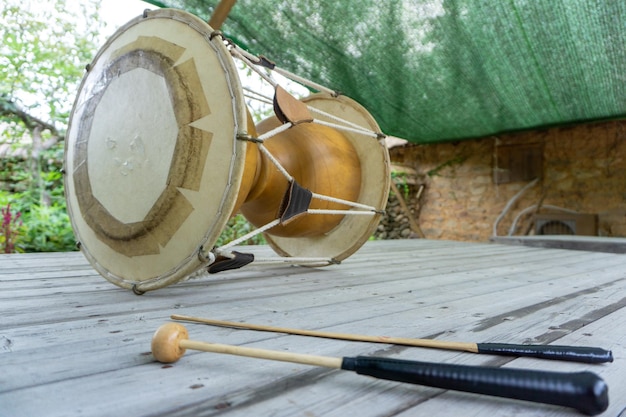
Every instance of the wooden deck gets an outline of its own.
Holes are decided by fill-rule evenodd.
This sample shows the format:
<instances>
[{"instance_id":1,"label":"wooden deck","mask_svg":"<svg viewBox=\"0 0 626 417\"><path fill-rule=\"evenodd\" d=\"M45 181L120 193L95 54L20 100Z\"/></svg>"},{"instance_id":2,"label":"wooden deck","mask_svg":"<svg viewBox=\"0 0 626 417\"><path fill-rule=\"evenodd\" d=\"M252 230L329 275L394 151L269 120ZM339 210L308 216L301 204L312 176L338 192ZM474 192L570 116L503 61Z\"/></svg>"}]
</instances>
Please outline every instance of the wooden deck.
<instances>
[{"instance_id":1,"label":"wooden deck","mask_svg":"<svg viewBox=\"0 0 626 417\"><path fill-rule=\"evenodd\" d=\"M95 273L80 253L0 255L0 415L8 417L35 416L307 416L579 416L573 409L380 380L346 371L208 353L188 351L180 361L170 366L155 362L150 351L151 334L173 314L186 314L226 320L342 332L461 341L599 346L613 351L615 362L595 365L524 358L517 358L315 338L187 324L191 339L336 357L368 355L436 362L575 372L587 369L601 376L609 386L610 407L602 416L626 415L626 395L626 255L504 245L494 243L476 244L442 241L408 240L371 242L342 264L325 268L252 266L178 284L140 297L112 285Z\"/></svg>"}]
</instances>

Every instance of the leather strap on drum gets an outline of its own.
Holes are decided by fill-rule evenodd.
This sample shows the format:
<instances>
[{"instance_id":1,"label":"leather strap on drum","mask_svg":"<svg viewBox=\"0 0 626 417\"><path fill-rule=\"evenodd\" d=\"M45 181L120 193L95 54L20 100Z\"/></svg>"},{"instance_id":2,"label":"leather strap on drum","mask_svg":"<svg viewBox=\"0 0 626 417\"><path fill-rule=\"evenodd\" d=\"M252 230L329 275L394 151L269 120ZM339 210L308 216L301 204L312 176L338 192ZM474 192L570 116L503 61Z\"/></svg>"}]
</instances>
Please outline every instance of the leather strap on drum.
<instances>
[{"instance_id":1,"label":"leather strap on drum","mask_svg":"<svg viewBox=\"0 0 626 417\"><path fill-rule=\"evenodd\" d=\"M313 121L313 118L306 104L297 99L280 86L277 86L275 92L273 103L275 116L283 123L291 123L295 125L302 123L309 123Z\"/></svg>"},{"instance_id":2,"label":"leather strap on drum","mask_svg":"<svg viewBox=\"0 0 626 417\"><path fill-rule=\"evenodd\" d=\"M218 256L215 262L208 267L207 270L210 274L216 274L214 273L222 272L227 270L238 269L249 264L254 261L254 254L244 253L234 251L231 253L235 256L231 258L224 256Z\"/></svg>"},{"instance_id":3,"label":"leather strap on drum","mask_svg":"<svg viewBox=\"0 0 626 417\"><path fill-rule=\"evenodd\" d=\"M312 193L311 191L300 186L295 180L291 180L290 185L283 198L278 214L281 224L286 224L298 216L307 212L309 208L312 197Z\"/></svg>"}]
</instances>

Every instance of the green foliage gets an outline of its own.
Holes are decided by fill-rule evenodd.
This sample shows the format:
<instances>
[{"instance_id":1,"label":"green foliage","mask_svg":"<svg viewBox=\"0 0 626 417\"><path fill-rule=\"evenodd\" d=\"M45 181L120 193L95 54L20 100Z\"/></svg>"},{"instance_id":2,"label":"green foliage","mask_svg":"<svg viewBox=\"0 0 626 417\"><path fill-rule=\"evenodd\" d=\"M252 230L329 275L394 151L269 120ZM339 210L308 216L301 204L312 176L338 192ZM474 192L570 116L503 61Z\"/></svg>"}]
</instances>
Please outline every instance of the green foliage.
<instances>
[{"instance_id":1,"label":"green foliage","mask_svg":"<svg viewBox=\"0 0 626 417\"><path fill-rule=\"evenodd\" d=\"M1 232L0 240L6 245L8 233L15 233L12 250L24 252L59 251L75 250L75 243L65 205L61 167L63 156L63 139L72 105L86 63L90 62L100 42L97 35L104 24L98 20L99 3L94 0L57 0L46 2L30 0L4 0L0 13L0 124L0 144L10 144L13 150L26 150L19 155L0 160L0 206L9 208L20 214L21 228Z\"/></svg>"},{"instance_id":2,"label":"green foliage","mask_svg":"<svg viewBox=\"0 0 626 417\"><path fill-rule=\"evenodd\" d=\"M13 210L21 215L21 226L15 240L15 251L22 252L48 252L76 250L75 240L66 209L63 184L63 178L59 168L55 163L44 164L44 169L33 176L24 166L26 161L13 161L9 164L4 161L0 175L0 179L13 180L14 188L10 191L0 190L0 206L4 207L10 205ZM0 236L0 241L6 238L6 233ZM13 170L6 171L7 165Z\"/></svg>"},{"instance_id":3,"label":"green foliage","mask_svg":"<svg viewBox=\"0 0 626 417\"><path fill-rule=\"evenodd\" d=\"M51 205L36 205L32 207L27 216L25 216L26 226L20 241L21 246L24 252L43 252L66 251L76 250L76 244L74 236L66 210L65 204L55 204Z\"/></svg>"},{"instance_id":4,"label":"green foliage","mask_svg":"<svg viewBox=\"0 0 626 417\"><path fill-rule=\"evenodd\" d=\"M457 156L444 162L426 173L430 177L438 176L442 176L441 172L447 168L453 169L457 166L461 165L469 158L466 156Z\"/></svg>"},{"instance_id":5,"label":"green foliage","mask_svg":"<svg viewBox=\"0 0 626 417\"><path fill-rule=\"evenodd\" d=\"M405 200L408 200L409 196L410 188L407 180L408 176L405 172L393 171L391 173L391 180L395 183L398 190L402 193Z\"/></svg>"},{"instance_id":6,"label":"green foliage","mask_svg":"<svg viewBox=\"0 0 626 417\"><path fill-rule=\"evenodd\" d=\"M102 24L97 21L98 5L94 0L82 1L76 13L76 2L63 0L44 2L29 0L4 0L0 16L0 105L8 111L2 111L2 135L4 140L21 140L31 127L25 124L23 119L17 116L15 110L20 109L24 110L62 131L66 128L74 94L84 71L84 67L91 59L96 48L97 36Z\"/></svg>"},{"instance_id":7,"label":"green foliage","mask_svg":"<svg viewBox=\"0 0 626 417\"><path fill-rule=\"evenodd\" d=\"M252 231L256 228L248 222L242 214L238 214L230 219L225 229L216 242L216 246L220 246L239 238ZM262 234L258 234L242 244L255 245L265 244L266 242Z\"/></svg>"}]
</instances>

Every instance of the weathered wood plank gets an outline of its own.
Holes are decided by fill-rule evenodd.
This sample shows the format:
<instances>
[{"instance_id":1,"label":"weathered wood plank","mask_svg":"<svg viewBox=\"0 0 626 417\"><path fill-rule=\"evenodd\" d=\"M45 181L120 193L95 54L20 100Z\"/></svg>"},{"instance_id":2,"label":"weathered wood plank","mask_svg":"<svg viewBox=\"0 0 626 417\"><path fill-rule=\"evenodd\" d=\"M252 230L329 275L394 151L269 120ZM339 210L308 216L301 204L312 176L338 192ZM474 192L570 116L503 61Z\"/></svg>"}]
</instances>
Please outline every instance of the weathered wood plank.
<instances>
[{"instance_id":1,"label":"weathered wood plank","mask_svg":"<svg viewBox=\"0 0 626 417\"><path fill-rule=\"evenodd\" d=\"M140 297L116 288L97 275L77 254L69 254L67 266L50 254L0 257L0 367L0 403L17 416L39 414L44 408L47 415L190 415L211 415L228 411L227 415L293 415L297 412L324 416L357 413L366 416L413 414L450 415L448 405L456 403L458 413L480 416L482 411L494 414L493 407L511 411L522 407L524 415L543 415L544 407L438 390L370 379L344 372L191 352L171 368L153 362L148 349L152 332L173 313L336 331L481 342L488 341L545 343L599 345L620 354L614 364L590 367L614 378L626 369L623 359L624 339L611 334L616 329L626 329L623 319L626 289L626 258L619 255L456 242L400 241L370 243L340 266L317 269L293 267L251 267L230 273L186 282ZM394 347L189 325L195 339L334 356L369 354L468 364L547 366L548 361L512 359L444 351ZM624 392L619 391L610 411L626 404ZM567 409L549 408L546 415L572 415ZM552 364L568 371L590 365Z\"/></svg>"},{"instance_id":2,"label":"weathered wood plank","mask_svg":"<svg viewBox=\"0 0 626 417\"><path fill-rule=\"evenodd\" d=\"M553 248L574 250L602 252L623 254L626 253L626 239L622 238L591 236L563 235L537 235L535 236L505 236L492 238L492 241L502 244L515 245L520 245L541 248Z\"/></svg>"}]
</instances>

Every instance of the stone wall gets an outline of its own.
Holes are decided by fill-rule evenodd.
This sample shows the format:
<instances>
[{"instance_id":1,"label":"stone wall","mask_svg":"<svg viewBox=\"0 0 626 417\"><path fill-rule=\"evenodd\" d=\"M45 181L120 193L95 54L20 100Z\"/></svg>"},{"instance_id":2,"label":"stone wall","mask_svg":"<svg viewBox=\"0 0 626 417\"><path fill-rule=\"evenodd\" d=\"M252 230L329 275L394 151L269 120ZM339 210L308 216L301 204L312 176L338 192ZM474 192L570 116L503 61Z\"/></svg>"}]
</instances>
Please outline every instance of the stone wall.
<instances>
[{"instance_id":1,"label":"stone wall","mask_svg":"<svg viewBox=\"0 0 626 417\"><path fill-rule=\"evenodd\" d=\"M420 192L418 187L401 179L396 181L398 189L397 193L393 190L390 192L385 214L382 218L374 235L376 239L396 239L417 238L422 237L417 219L419 216L419 198ZM398 193L405 202L405 206L409 209L408 213L402 205L398 197ZM411 219L417 224L417 227L411 225Z\"/></svg>"},{"instance_id":2,"label":"stone wall","mask_svg":"<svg viewBox=\"0 0 626 417\"><path fill-rule=\"evenodd\" d=\"M390 149L392 164L413 170L407 201L425 238L470 241L487 241L495 233L500 236L510 234L521 235L534 233L532 218L534 213L589 213L598 215L598 236L626 237L626 121L609 122L548 129L459 142L430 145L409 145ZM412 236L411 231L405 231L408 222L391 193L387 216L381 223L377 236L387 238ZM518 157L517 166L522 176L508 175L506 163L511 156ZM534 177L527 178L533 166L538 169ZM423 189L417 201L416 192L421 185Z\"/></svg>"}]
</instances>

